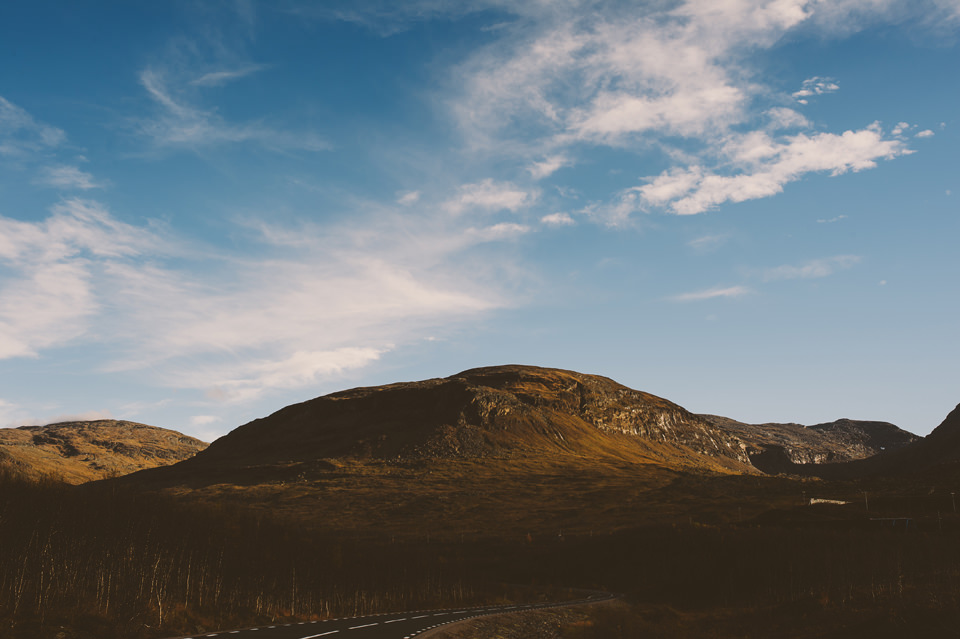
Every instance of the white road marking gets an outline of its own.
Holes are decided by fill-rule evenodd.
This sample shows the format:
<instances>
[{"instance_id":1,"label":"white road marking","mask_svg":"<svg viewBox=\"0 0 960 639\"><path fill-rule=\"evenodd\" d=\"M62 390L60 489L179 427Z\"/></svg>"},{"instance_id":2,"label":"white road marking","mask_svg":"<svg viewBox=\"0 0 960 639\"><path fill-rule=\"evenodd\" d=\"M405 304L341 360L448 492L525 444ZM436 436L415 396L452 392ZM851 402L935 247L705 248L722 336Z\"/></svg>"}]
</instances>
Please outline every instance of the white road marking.
<instances>
[{"instance_id":1,"label":"white road marking","mask_svg":"<svg viewBox=\"0 0 960 639\"><path fill-rule=\"evenodd\" d=\"M357 629L374 626L379 625L378 623L371 623L369 624L361 625L348 628L350 630Z\"/></svg>"},{"instance_id":2,"label":"white road marking","mask_svg":"<svg viewBox=\"0 0 960 639\"><path fill-rule=\"evenodd\" d=\"M424 618L430 615L421 615L419 616L411 617L411 619L419 619Z\"/></svg>"},{"instance_id":3,"label":"white road marking","mask_svg":"<svg viewBox=\"0 0 960 639\"><path fill-rule=\"evenodd\" d=\"M315 639L323 636L332 634L337 633L340 631L338 630L332 630L334 631L329 631L327 632L309 636L301 638L302 639Z\"/></svg>"},{"instance_id":4,"label":"white road marking","mask_svg":"<svg viewBox=\"0 0 960 639\"><path fill-rule=\"evenodd\" d=\"M386 624L387 623L392 623L397 622L404 621L408 620L405 618L401 618L399 619L395 619L383 622Z\"/></svg>"}]
</instances>

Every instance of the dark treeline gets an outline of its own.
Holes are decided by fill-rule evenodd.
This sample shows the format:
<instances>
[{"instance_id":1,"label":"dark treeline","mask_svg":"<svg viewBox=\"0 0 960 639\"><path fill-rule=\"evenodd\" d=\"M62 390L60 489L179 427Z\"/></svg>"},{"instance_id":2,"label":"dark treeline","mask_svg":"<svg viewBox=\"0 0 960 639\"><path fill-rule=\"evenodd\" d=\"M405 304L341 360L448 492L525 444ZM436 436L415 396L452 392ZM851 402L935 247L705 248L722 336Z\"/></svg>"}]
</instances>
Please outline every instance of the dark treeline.
<instances>
[{"instance_id":1,"label":"dark treeline","mask_svg":"<svg viewBox=\"0 0 960 639\"><path fill-rule=\"evenodd\" d=\"M54 636L59 625L88 631L98 637L154 637L255 623L268 620L350 615L468 601L475 595L459 580L456 557L440 555L425 545L358 542L303 533L298 526L283 526L243 512L185 506L168 498L97 486L74 487L52 482L30 482L0 468L0 637Z\"/></svg>"},{"instance_id":2,"label":"dark treeline","mask_svg":"<svg viewBox=\"0 0 960 639\"><path fill-rule=\"evenodd\" d=\"M562 596L562 587L593 588L625 593L630 600L691 610L717 608L749 610L808 601L829 609L901 608L955 610L960 606L960 541L954 525L909 531L877 528L865 518L837 528L794 528L779 525L647 526L611 534L558 538L556 533L497 540L495 521L488 539L431 541L429 523L424 524L421 541L355 540L290 523L284 525L246 511L186 504L168 497L137 493L104 483L72 488L55 482L28 482L0 469L0 637L55 637L61 625L71 630L66 637L160 637L277 621L456 605L508 597ZM535 587L507 592L502 583Z\"/></svg>"},{"instance_id":3,"label":"dark treeline","mask_svg":"<svg viewBox=\"0 0 960 639\"><path fill-rule=\"evenodd\" d=\"M728 607L747 608L813 600L828 606L857 607L921 602L953 609L960 607L960 536L955 528L948 532L852 528L846 529L804 529L769 526L682 526L650 526L597 538L572 539L518 552L512 558L504 548L501 578L552 583L569 583L627 594L632 600L690 608Z\"/></svg>"}]
</instances>

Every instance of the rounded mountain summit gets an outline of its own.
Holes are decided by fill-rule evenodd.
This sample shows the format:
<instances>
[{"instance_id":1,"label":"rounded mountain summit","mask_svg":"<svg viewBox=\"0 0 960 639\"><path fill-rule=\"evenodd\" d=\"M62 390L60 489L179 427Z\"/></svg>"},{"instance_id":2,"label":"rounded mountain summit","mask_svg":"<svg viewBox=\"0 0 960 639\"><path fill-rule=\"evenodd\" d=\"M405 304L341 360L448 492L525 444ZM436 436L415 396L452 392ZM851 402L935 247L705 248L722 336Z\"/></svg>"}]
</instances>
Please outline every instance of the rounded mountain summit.
<instances>
[{"instance_id":1,"label":"rounded mountain summit","mask_svg":"<svg viewBox=\"0 0 960 639\"><path fill-rule=\"evenodd\" d=\"M754 426L693 413L668 400L626 387L606 377L564 370L516 365L472 369L444 378L346 390L292 405L235 429L190 460L177 465L178 471L224 470L285 465L332 459L402 461L554 458L601 459L721 473L758 473L751 460L774 443L770 436L775 425ZM791 424L790 438L776 440L790 455L835 460L868 456L878 449L903 446L917 438L888 423L841 421L809 428ZM818 451L828 448L832 451L829 456Z\"/></svg>"}]
</instances>

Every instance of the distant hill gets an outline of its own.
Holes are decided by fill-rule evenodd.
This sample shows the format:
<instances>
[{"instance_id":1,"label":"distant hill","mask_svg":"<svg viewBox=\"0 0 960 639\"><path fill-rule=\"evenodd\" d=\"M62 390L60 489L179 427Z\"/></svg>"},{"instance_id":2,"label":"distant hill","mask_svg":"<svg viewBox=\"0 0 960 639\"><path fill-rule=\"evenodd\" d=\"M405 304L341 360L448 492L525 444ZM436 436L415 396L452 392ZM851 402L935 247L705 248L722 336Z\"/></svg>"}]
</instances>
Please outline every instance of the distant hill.
<instances>
[{"instance_id":1,"label":"distant hill","mask_svg":"<svg viewBox=\"0 0 960 639\"><path fill-rule=\"evenodd\" d=\"M516 365L472 369L447 378L347 390L293 405L242 426L218 440L190 462L189 466L239 466L340 458L393 460L506 458L547 453L639 459L679 467L696 467L729 472L749 471L749 458L739 439L666 399L628 388L604 377L561 370Z\"/></svg>"},{"instance_id":2,"label":"distant hill","mask_svg":"<svg viewBox=\"0 0 960 639\"><path fill-rule=\"evenodd\" d=\"M792 423L747 424L723 417L712 415L700 415L716 426L738 437L746 446L752 464L758 469L766 473L788 473L796 470L796 465L813 465L837 463L868 458L886 451L897 450L919 440L919 437L887 422L866 421L845 419L809 426Z\"/></svg>"},{"instance_id":3,"label":"distant hill","mask_svg":"<svg viewBox=\"0 0 960 639\"><path fill-rule=\"evenodd\" d=\"M823 431L834 438L838 435L837 426L842 438L861 439L862 443L853 445L853 449L880 445L881 450L871 457L825 459L821 464L792 453L796 451L794 442L785 446L775 437L784 433L793 434L795 425L787 425L782 431L777 428L785 425L763 425L760 430L770 435L759 445L766 447L761 450L751 449L751 458L756 466L766 472L777 472L803 476L814 476L832 480L903 478L911 476L915 479L948 479L954 483L960 475L960 405L958 405L935 430L925 437L917 437L882 422L852 422L845 420L811 428L828 427ZM870 435L865 440L863 433Z\"/></svg>"},{"instance_id":4,"label":"distant hill","mask_svg":"<svg viewBox=\"0 0 960 639\"><path fill-rule=\"evenodd\" d=\"M30 477L53 476L75 484L175 463L191 457L206 447L206 443L175 431L132 422L115 420L97 420L0 429L0 466L6 466Z\"/></svg>"},{"instance_id":5,"label":"distant hill","mask_svg":"<svg viewBox=\"0 0 960 639\"><path fill-rule=\"evenodd\" d=\"M670 401L625 387L605 377L531 366L501 366L468 370L446 378L351 389L293 405L234 429L189 460L170 466L141 471L114 481L223 507L254 508L270 519L292 521L299 526L353 536L450 537L513 536L608 531L635 522L688 520L717 521L739 512L728 503L734 497L747 513L761 497L745 495L743 487L755 492L760 473L752 467L740 440ZM780 482L764 482L763 503L790 503L796 491Z\"/></svg>"},{"instance_id":6,"label":"distant hill","mask_svg":"<svg viewBox=\"0 0 960 639\"><path fill-rule=\"evenodd\" d=\"M817 461L855 457L913 437L891 425L846 420L805 428L799 425L753 426L718 417L696 415L663 398L629 388L605 377L555 369L510 365L467 370L450 377L346 390L295 404L235 429L186 461L121 477L118 481L222 506L235 504L262 510L265 517L292 519L300 525L355 535L505 535L524 535L530 531L577 531L584 533L643 522L724 521L795 503L801 491L792 480L764 476L750 460L776 449Z\"/></svg>"},{"instance_id":7,"label":"distant hill","mask_svg":"<svg viewBox=\"0 0 960 639\"><path fill-rule=\"evenodd\" d=\"M603 458L658 465L666 468L731 473L788 473L794 466L848 461L903 447L919 438L891 424L844 419L812 426L793 424L748 424L713 415L696 415L665 399L626 387L606 377L564 370L515 365L471 369L449 377L346 390L292 405L237 428L175 470L179 473L230 473L230 469L262 468L334 459L394 461L512 459L527 457L574 456L582 459Z\"/></svg>"},{"instance_id":8,"label":"distant hill","mask_svg":"<svg viewBox=\"0 0 960 639\"><path fill-rule=\"evenodd\" d=\"M960 475L960 404L930 434L901 449L885 453L872 458L839 466L837 477L918 474L937 474Z\"/></svg>"}]
</instances>

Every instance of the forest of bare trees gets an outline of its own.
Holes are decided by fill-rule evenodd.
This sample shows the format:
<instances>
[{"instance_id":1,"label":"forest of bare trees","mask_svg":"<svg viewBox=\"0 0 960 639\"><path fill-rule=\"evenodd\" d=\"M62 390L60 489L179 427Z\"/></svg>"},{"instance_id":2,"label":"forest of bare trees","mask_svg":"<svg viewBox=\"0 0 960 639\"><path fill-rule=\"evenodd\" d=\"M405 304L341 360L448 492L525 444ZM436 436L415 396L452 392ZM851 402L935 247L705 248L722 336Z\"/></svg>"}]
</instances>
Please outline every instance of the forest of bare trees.
<instances>
[{"instance_id":1,"label":"forest of bare trees","mask_svg":"<svg viewBox=\"0 0 960 639\"><path fill-rule=\"evenodd\" d=\"M38 629L62 624L99 629L99 636L149 637L204 628L227 627L266 619L315 618L463 601L472 595L454 570L444 570L448 561L419 546L365 543L361 546L348 539L319 538L244 513L185 507L163 497L137 494L120 489L78 488L52 482L30 482L0 469L0 621L15 636L37 636Z\"/></svg>"},{"instance_id":2,"label":"forest of bare trees","mask_svg":"<svg viewBox=\"0 0 960 639\"><path fill-rule=\"evenodd\" d=\"M756 524L644 526L601 535L576 537L536 534L523 539L497 538L493 524L490 538L463 542L430 540L428 523L419 541L368 538L362 541L278 522L242 510L185 504L168 497L139 493L108 483L74 487L51 481L33 482L0 469L0 636L13 638L56 637L60 628L70 628L69 638L153 638L283 620L298 620L521 598L559 597L567 587L604 589L625 594L627 600L691 610L718 608L745 610L801 602L835 610L912 607L919 610L960 610L960 546L955 526L910 531L871 527L867 519L853 525L801 527Z\"/></svg>"}]
</instances>

